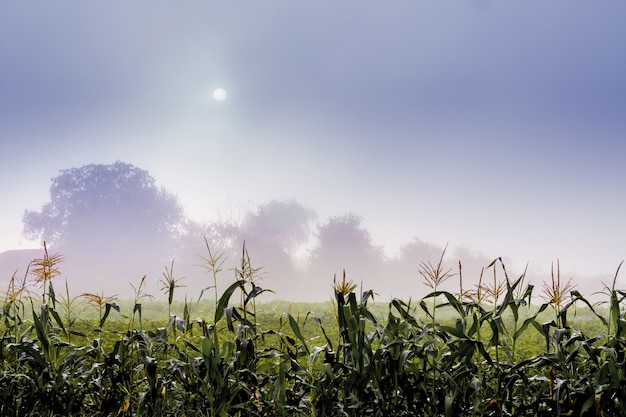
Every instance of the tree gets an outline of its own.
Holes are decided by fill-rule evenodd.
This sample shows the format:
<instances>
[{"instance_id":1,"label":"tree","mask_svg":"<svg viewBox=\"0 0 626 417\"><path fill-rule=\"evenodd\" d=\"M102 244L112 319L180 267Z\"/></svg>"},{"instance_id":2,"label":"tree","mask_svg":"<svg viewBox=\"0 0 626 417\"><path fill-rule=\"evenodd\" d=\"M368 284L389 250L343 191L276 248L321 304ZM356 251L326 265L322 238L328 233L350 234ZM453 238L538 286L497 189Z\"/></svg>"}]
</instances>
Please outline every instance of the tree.
<instances>
[{"instance_id":1,"label":"tree","mask_svg":"<svg viewBox=\"0 0 626 417\"><path fill-rule=\"evenodd\" d=\"M424 278L419 272L423 264L429 264L436 265L441 257L445 247L425 242L416 237L411 241L405 244L400 248L398 256L387 261L387 267L391 274L395 278L393 282L390 282L389 289L394 296L402 297L417 296L422 297L432 290L424 284ZM461 289L460 285L463 284L463 291L474 290L478 283L482 270L491 263L492 259L486 257L480 253L475 252L463 247L458 247L453 252L448 251L444 257L442 266L444 270L449 270L454 273L456 279L447 281L441 289L458 293Z\"/></svg>"},{"instance_id":2,"label":"tree","mask_svg":"<svg viewBox=\"0 0 626 417\"><path fill-rule=\"evenodd\" d=\"M287 298L300 292L301 284L297 261L305 262L298 257L303 256L303 248L310 239L312 222L315 217L315 211L306 208L294 200L271 200L253 209L230 205L219 216L217 220L210 222L199 222L187 220L182 227L181 243L176 254L176 260L182 260L182 274L188 276L194 273L191 269L184 269L188 266L198 265L200 258L207 256L205 240L213 253L222 254L223 271L233 270L239 267L244 242L254 266L264 267L262 277L267 280L262 284L276 291L278 297Z\"/></svg>"},{"instance_id":3,"label":"tree","mask_svg":"<svg viewBox=\"0 0 626 417\"><path fill-rule=\"evenodd\" d=\"M181 238L175 259L183 261L177 270L185 276L191 276L199 263L203 263L202 258L207 256L206 243L214 254L220 254L224 273L240 267L241 256L244 243L253 264L258 267L263 267L261 275L265 281L262 285L276 291L278 297L287 298L300 292L301 284L301 273L298 269L298 261L304 262L304 247L311 237L311 228L315 213L294 200L271 200L252 209L247 206L229 204L219 214L216 220L209 222L185 221L181 229ZM232 279L228 272L227 279Z\"/></svg>"},{"instance_id":4,"label":"tree","mask_svg":"<svg viewBox=\"0 0 626 417\"><path fill-rule=\"evenodd\" d=\"M60 171L59 175L51 180L50 201L43 206L40 212L26 211L24 215L24 234L34 239L40 238L67 255L66 258L75 257L75 261L81 260L83 264L92 263L90 272L106 270L105 262L117 264L130 263L139 264L143 261L156 259L160 260L171 255L177 234L184 217L183 210L176 196L157 186L154 178L146 171L129 164L118 161L112 164L92 164Z\"/></svg>"},{"instance_id":5,"label":"tree","mask_svg":"<svg viewBox=\"0 0 626 417\"><path fill-rule=\"evenodd\" d=\"M173 236L184 218L182 208L175 196L156 186L154 178L146 171L129 164L118 162L109 165L95 164L60 171L60 175L52 179L50 191L50 201L44 205L41 212L26 211L24 217L24 231L30 238L41 237L50 243L60 246L88 241L103 242L107 237L115 238L117 246L122 241L128 241L135 237L150 238L168 238Z\"/></svg>"},{"instance_id":6,"label":"tree","mask_svg":"<svg viewBox=\"0 0 626 417\"><path fill-rule=\"evenodd\" d=\"M316 215L314 211L306 208L294 200L283 201L271 200L253 212L249 212L242 225L243 234L246 239L251 238L277 247L292 257L296 256L300 248L309 239L311 231L311 222L315 219Z\"/></svg>"},{"instance_id":7,"label":"tree","mask_svg":"<svg viewBox=\"0 0 626 417\"><path fill-rule=\"evenodd\" d=\"M387 269L393 279L388 282L387 289L392 296L406 299L413 296L424 296L429 292L423 283L423 277L419 274L420 266L424 263L430 263L436 266L445 248L441 247L423 241L414 236L413 240L401 246L398 254L395 258L387 260Z\"/></svg>"},{"instance_id":8,"label":"tree","mask_svg":"<svg viewBox=\"0 0 626 417\"><path fill-rule=\"evenodd\" d=\"M319 226L317 235L318 244L312 251L310 256L308 272L311 278L312 283L321 281L332 284L332 277L336 276L340 280L345 269L347 278L358 284L362 281L367 287L376 290L375 286L382 276L384 255L381 248L373 245L370 233L361 224L363 218L353 213L329 218L325 224Z\"/></svg>"}]
</instances>

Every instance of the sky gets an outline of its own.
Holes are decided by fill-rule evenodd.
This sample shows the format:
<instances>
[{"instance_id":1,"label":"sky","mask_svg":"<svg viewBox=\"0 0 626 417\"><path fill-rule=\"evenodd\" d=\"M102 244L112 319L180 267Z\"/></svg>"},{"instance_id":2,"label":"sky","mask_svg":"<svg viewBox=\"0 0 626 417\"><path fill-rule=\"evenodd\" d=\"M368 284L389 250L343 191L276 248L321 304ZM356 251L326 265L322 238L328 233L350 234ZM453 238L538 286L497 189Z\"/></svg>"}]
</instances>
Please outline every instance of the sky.
<instances>
[{"instance_id":1,"label":"sky","mask_svg":"<svg viewBox=\"0 0 626 417\"><path fill-rule=\"evenodd\" d=\"M317 212L319 220L351 211L361 215L374 240L391 256L414 237L436 245L466 248L491 258L506 257L516 266L547 270L556 259L573 276L611 276L626 255L626 105L625 2L569 0L473 1L398 0L393 2L353 1L175 2L156 0L89 2L60 0L24 2L0 1L0 221L0 251L39 246L21 237L23 211L40 209L49 199L50 180L63 169L120 160L150 171L159 184L177 194L190 218L210 220L229 207L256 205L275 199L294 199ZM211 94L218 87L229 94L224 101L216 101Z\"/></svg>"}]
</instances>

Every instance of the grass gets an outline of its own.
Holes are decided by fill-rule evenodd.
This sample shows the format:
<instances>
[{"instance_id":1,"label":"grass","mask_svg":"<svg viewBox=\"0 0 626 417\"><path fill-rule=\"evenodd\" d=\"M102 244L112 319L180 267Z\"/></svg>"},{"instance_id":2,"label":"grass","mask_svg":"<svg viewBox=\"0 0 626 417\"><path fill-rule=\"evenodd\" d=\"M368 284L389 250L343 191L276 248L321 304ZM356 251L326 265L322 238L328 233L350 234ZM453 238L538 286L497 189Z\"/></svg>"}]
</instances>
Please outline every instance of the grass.
<instances>
[{"instance_id":1,"label":"grass","mask_svg":"<svg viewBox=\"0 0 626 417\"><path fill-rule=\"evenodd\" d=\"M262 303L264 290L256 284L263 269L253 266L244 245L235 280L225 288L216 288L224 257L209 250L203 265L213 278L212 299L175 301L174 294L184 281L176 276L173 262L165 271L161 280L164 300L154 300L144 292L145 276L135 288L133 300L120 300L93 292L71 299L66 284L63 297L54 292L62 256L45 253L43 258L32 261L30 272L22 278L13 277L4 297L0 327L0 416L310 416L561 416L603 416L626 415L626 377L624 369L626 339L623 307L626 291L616 289L618 269L611 285L604 285L605 304L593 305L560 276L559 264L538 295L522 276L511 280L500 258L484 268L479 285L471 290L463 289L461 273L441 269L444 253L437 265L422 263L419 272L432 291L420 300L393 299L388 303L373 302L374 291L361 290L344 275L334 284L331 304ZM459 294L439 290L439 284L458 275Z\"/></svg>"}]
</instances>

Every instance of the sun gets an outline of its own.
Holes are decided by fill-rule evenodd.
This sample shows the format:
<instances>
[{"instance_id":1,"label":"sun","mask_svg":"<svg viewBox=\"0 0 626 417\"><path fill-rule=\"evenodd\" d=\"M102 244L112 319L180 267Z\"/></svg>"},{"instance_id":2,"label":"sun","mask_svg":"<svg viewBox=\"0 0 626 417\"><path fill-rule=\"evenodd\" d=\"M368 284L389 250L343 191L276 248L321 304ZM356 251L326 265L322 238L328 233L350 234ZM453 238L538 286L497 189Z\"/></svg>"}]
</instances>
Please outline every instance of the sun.
<instances>
[{"instance_id":1,"label":"sun","mask_svg":"<svg viewBox=\"0 0 626 417\"><path fill-rule=\"evenodd\" d=\"M213 92L213 97L215 100L220 102L225 100L227 97L227 91L223 88L216 88Z\"/></svg>"}]
</instances>

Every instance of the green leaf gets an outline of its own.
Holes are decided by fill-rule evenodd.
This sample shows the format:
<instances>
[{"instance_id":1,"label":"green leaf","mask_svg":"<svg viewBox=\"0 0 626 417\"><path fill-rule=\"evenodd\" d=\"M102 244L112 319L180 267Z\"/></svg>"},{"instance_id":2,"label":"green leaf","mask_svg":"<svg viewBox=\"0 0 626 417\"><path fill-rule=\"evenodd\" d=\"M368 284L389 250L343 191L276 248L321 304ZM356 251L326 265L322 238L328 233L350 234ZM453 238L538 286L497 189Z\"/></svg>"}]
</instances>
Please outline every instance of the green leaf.
<instances>
[{"instance_id":1,"label":"green leaf","mask_svg":"<svg viewBox=\"0 0 626 417\"><path fill-rule=\"evenodd\" d=\"M105 312L100 321L99 326L101 329L110 313L111 309L113 309L119 313L120 313L120 307L115 303L106 303L105 308Z\"/></svg>"},{"instance_id":2,"label":"green leaf","mask_svg":"<svg viewBox=\"0 0 626 417\"><path fill-rule=\"evenodd\" d=\"M538 315L542 312L548 307L548 303L544 303L540 308L533 316L526 319L513 335L513 339L516 340L523 334L529 325L534 323Z\"/></svg>"},{"instance_id":3,"label":"green leaf","mask_svg":"<svg viewBox=\"0 0 626 417\"><path fill-rule=\"evenodd\" d=\"M52 281L50 281L49 284L49 297L52 302L53 308L57 307L56 306L56 298L54 290Z\"/></svg>"},{"instance_id":4,"label":"green leaf","mask_svg":"<svg viewBox=\"0 0 626 417\"><path fill-rule=\"evenodd\" d=\"M5 348L9 351L13 349L20 351L25 355L26 359L31 359L38 365L42 367L46 367L47 365L45 360L39 351L35 349L29 344L22 343L18 344L13 343L11 344L7 344Z\"/></svg>"},{"instance_id":5,"label":"green leaf","mask_svg":"<svg viewBox=\"0 0 626 417\"><path fill-rule=\"evenodd\" d=\"M225 310L230 301L232 295L236 289L242 289L245 283L245 280L238 280L229 286L224 292L220 298L217 305L215 313L214 322L216 323L224 316Z\"/></svg>"},{"instance_id":6,"label":"green leaf","mask_svg":"<svg viewBox=\"0 0 626 417\"><path fill-rule=\"evenodd\" d=\"M297 322L290 313L286 313L289 321L290 326L295 335L301 342L303 347L307 353L308 354L309 353L309 349L308 347L305 339Z\"/></svg>"},{"instance_id":7,"label":"green leaf","mask_svg":"<svg viewBox=\"0 0 626 417\"><path fill-rule=\"evenodd\" d=\"M57 312L53 309L49 311L51 315L54 319L58 326L64 331L65 331L65 328L61 318Z\"/></svg>"},{"instance_id":8,"label":"green leaf","mask_svg":"<svg viewBox=\"0 0 626 417\"><path fill-rule=\"evenodd\" d=\"M327 352L329 346L325 345L323 346L315 346L313 350L310 354L308 360L309 366L312 366L317 360L321 352Z\"/></svg>"},{"instance_id":9,"label":"green leaf","mask_svg":"<svg viewBox=\"0 0 626 417\"><path fill-rule=\"evenodd\" d=\"M49 342L47 334L44 328L43 322L41 321L39 316L33 311L33 316L35 328L37 335L38 339L42 345L44 352L49 350Z\"/></svg>"},{"instance_id":10,"label":"green leaf","mask_svg":"<svg viewBox=\"0 0 626 417\"><path fill-rule=\"evenodd\" d=\"M453 405L454 397L447 395L446 395L444 400L445 404L445 413L446 417L452 417L453 415Z\"/></svg>"},{"instance_id":11,"label":"green leaf","mask_svg":"<svg viewBox=\"0 0 626 417\"><path fill-rule=\"evenodd\" d=\"M400 355L398 359L398 366L399 370L403 370L407 362L414 353L410 350L403 350Z\"/></svg>"},{"instance_id":12,"label":"green leaf","mask_svg":"<svg viewBox=\"0 0 626 417\"><path fill-rule=\"evenodd\" d=\"M361 299L361 304L365 305L371 297L372 300L374 300L374 296L375 294L373 290L370 290L363 292Z\"/></svg>"},{"instance_id":13,"label":"green leaf","mask_svg":"<svg viewBox=\"0 0 626 417\"><path fill-rule=\"evenodd\" d=\"M490 345L492 346L496 346L500 345L500 334L503 329L501 317L499 316L495 316L489 323L490 326L492 330L492 336L490 340Z\"/></svg>"},{"instance_id":14,"label":"green leaf","mask_svg":"<svg viewBox=\"0 0 626 417\"><path fill-rule=\"evenodd\" d=\"M459 329L455 327L447 326L440 326L436 328L441 332L454 336L460 339L468 339L467 335L463 333L462 329Z\"/></svg>"},{"instance_id":15,"label":"green leaf","mask_svg":"<svg viewBox=\"0 0 626 417\"><path fill-rule=\"evenodd\" d=\"M233 315L235 311L233 307L229 307L224 309L224 313L226 318L227 326L229 330L229 331L234 332Z\"/></svg>"},{"instance_id":16,"label":"green leaf","mask_svg":"<svg viewBox=\"0 0 626 417\"><path fill-rule=\"evenodd\" d=\"M140 328L142 325L142 304L140 303L135 303L133 310L133 315L137 312L138 312Z\"/></svg>"}]
</instances>

